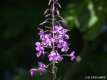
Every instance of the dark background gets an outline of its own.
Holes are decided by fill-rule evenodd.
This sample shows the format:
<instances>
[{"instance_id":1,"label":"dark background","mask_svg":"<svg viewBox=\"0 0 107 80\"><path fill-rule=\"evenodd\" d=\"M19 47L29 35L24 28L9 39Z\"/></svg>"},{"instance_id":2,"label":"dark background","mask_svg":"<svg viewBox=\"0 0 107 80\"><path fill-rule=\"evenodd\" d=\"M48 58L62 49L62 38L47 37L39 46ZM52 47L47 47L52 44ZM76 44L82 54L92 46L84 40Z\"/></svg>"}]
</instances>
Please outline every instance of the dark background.
<instances>
[{"instance_id":1,"label":"dark background","mask_svg":"<svg viewBox=\"0 0 107 80\"><path fill-rule=\"evenodd\" d=\"M63 16L67 22L68 26L71 30L70 35L70 39L72 43L72 47L70 47L70 48L74 49L81 59L79 62L71 62L67 59L62 63L58 65L59 69L58 73L57 74L58 80L85 80L86 75L87 76L105 76L107 80L107 0L60 0L62 7L61 12ZM37 31L38 24L44 20L43 16L43 12L47 7L48 0L1 0L0 3L0 80L31 80L30 76L29 75L29 70L35 63L35 66L37 62L34 55L34 42L38 40ZM35 79L31 79L34 80L44 80L40 78L42 77L35 77ZM51 79L49 77L45 77L45 80L49 80ZM46 76L49 75L48 73Z\"/></svg>"}]
</instances>

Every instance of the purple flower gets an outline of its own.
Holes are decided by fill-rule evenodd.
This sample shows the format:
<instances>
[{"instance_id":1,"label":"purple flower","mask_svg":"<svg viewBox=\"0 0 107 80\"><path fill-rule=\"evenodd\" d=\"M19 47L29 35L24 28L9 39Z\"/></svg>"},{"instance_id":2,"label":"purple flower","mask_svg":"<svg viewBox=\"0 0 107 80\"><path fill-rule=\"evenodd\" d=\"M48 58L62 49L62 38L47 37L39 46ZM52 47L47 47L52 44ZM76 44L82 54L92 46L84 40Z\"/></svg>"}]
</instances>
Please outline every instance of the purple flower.
<instances>
[{"instance_id":1,"label":"purple flower","mask_svg":"<svg viewBox=\"0 0 107 80\"><path fill-rule=\"evenodd\" d=\"M32 77L36 75L34 74L38 74L38 73L42 74L46 72L46 70L47 66L41 62L38 63L38 68L32 68L30 69L30 73Z\"/></svg>"},{"instance_id":2,"label":"purple flower","mask_svg":"<svg viewBox=\"0 0 107 80\"><path fill-rule=\"evenodd\" d=\"M64 28L62 26L56 25L54 27L53 33L61 33L61 30Z\"/></svg>"},{"instance_id":3,"label":"purple flower","mask_svg":"<svg viewBox=\"0 0 107 80\"><path fill-rule=\"evenodd\" d=\"M33 68L31 69L30 70L30 75L33 77L36 73L38 69L34 68Z\"/></svg>"},{"instance_id":4,"label":"purple flower","mask_svg":"<svg viewBox=\"0 0 107 80\"><path fill-rule=\"evenodd\" d=\"M56 51L50 51L52 52L48 55L49 61L55 62L62 61L63 57L61 57L59 53Z\"/></svg>"},{"instance_id":5,"label":"purple flower","mask_svg":"<svg viewBox=\"0 0 107 80\"><path fill-rule=\"evenodd\" d=\"M69 39L69 36L66 34L60 34L56 37L59 39Z\"/></svg>"},{"instance_id":6,"label":"purple flower","mask_svg":"<svg viewBox=\"0 0 107 80\"><path fill-rule=\"evenodd\" d=\"M60 47L62 52L67 52L69 48L68 45L69 44L65 41L61 40L60 39L58 44L57 45L59 49Z\"/></svg>"},{"instance_id":7,"label":"purple flower","mask_svg":"<svg viewBox=\"0 0 107 80\"><path fill-rule=\"evenodd\" d=\"M64 38L68 40L69 38L70 37L66 34L65 33Z\"/></svg>"},{"instance_id":8,"label":"purple flower","mask_svg":"<svg viewBox=\"0 0 107 80\"><path fill-rule=\"evenodd\" d=\"M46 71L47 66L41 62L40 63L39 61L38 66L41 71Z\"/></svg>"},{"instance_id":9,"label":"purple flower","mask_svg":"<svg viewBox=\"0 0 107 80\"><path fill-rule=\"evenodd\" d=\"M53 33L61 34L65 34L69 31L66 29L65 29L60 25L55 25L54 28Z\"/></svg>"},{"instance_id":10,"label":"purple flower","mask_svg":"<svg viewBox=\"0 0 107 80\"><path fill-rule=\"evenodd\" d=\"M75 60L76 58L75 51L72 51L69 55L71 60Z\"/></svg>"},{"instance_id":11,"label":"purple flower","mask_svg":"<svg viewBox=\"0 0 107 80\"><path fill-rule=\"evenodd\" d=\"M59 40L57 46L58 48L62 48L63 42L63 40Z\"/></svg>"},{"instance_id":12,"label":"purple flower","mask_svg":"<svg viewBox=\"0 0 107 80\"><path fill-rule=\"evenodd\" d=\"M44 48L41 44L40 42L36 42L36 44L35 42L36 48L35 48L37 52L36 56L37 54L37 57L40 57L42 53L43 55L44 53Z\"/></svg>"},{"instance_id":13,"label":"purple flower","mask_svg":"<svg viewBox=\"0 0 107 80\"><path fill-rule=\"evenodd\" d=\"M60 34L65 34L69 31L67 29L62 29Z\"/></svg>"},{"instance_id":14,"label":"purple flower","mask_svg":"<svg viewBox=\"0 0 107 80\"><path fill-rule=\"evenodd\" d=\"M61 51L63 52L67 52L69 48L67 42L65 40L62 45L62 47Z\"/></svg>"},{"instance_id":15,"label":"purple flower","mask_svg":"<svg viewBox=\"0 0 107 80\"><path fill-rule=\"evenodd\" d=\"M44 36L44 33L45 35L43 28L42 30L41 28L39 34L41 40Z\"/></svg>"},{"instance_id":16,"label":"purple flower","mask_svg":"<svg viewBox=\"0 0 107 80\"><path fill-rule=\"evenodd\" d=\"M45 46L52 46L51 37L51 35L49 34L45 34L43 38L42 39L42 44Z\"/></svg>"}]
</instances>

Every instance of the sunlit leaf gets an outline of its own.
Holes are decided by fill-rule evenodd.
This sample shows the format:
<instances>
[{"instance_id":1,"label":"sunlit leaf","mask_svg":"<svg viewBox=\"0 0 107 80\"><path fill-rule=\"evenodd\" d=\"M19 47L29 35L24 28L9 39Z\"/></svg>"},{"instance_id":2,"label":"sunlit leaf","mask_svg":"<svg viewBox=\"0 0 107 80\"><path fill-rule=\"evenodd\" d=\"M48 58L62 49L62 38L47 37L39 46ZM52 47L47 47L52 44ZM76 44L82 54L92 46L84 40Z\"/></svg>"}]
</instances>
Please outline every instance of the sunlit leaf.
<instances>
[{"instance_id":1,"label":"sunlit leaf","mask_svg":"<svg viewBox=\"0 0 107 80\"><path fill-rule=\"evenodd\" d=\"M88 8L90 12L90 17L88 25L89 28L93 26L98 20L98 18L95 13L93 6L93 4L94 3L90 2L89 1Z\"/></svg>"}]
</instances>

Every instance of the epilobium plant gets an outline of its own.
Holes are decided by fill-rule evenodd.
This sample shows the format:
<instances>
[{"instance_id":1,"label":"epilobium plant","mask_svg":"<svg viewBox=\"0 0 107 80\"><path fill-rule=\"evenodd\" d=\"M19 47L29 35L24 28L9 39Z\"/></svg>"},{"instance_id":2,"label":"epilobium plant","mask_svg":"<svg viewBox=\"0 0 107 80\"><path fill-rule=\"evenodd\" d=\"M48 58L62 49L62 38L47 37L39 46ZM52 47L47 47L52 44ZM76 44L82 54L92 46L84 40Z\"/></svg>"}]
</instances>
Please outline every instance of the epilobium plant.
<instances>
[{"instance_id":1,"label":"epilobium plant","mask_svg":"<svg viewBox=\"0 0 107 80\"><path fill-rule=\"evenodd\" d=\"M71 51L71 53L68 53L69 47L69 42L68 44L69 36L68 34L69 30L65 27L65 23L64 20L61 16L59 10L60 7L61 9L61 6L58 1L59 0L50 0L48 4L49 8L44 12L45 20L41 23L40 24L38 29L39 31L38 35L40 36L40 41L35 43L35 47L36 53L35 53L38 58L42 57L40 56L49 55L47 56L50 63L49 64L45 64L41 62L38 63L38 68L33 68L30 70L31 76L34 76L38 70L42 72L46 72L48 67L51 66L52 66L52 70L51 71L53 75L53 80L57 79L56 78L56 74L57 68L56 64L57 64L63 60L64 59L63 56L65 56L70 57L71 61L76 59L75 51Z\"/></svg>"}]
</instances>

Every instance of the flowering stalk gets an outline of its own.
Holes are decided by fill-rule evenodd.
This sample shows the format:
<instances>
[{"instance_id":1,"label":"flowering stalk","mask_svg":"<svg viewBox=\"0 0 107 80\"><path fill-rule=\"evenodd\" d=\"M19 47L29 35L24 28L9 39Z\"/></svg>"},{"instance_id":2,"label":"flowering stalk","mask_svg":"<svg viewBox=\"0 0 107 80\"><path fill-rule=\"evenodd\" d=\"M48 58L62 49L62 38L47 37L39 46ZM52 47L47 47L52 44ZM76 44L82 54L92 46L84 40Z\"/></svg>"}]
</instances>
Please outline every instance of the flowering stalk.
<instances>
[{"instance_id":1,"label":"flowering stalk","mask_svg":"<svg viewBox=\"0 0 107 80\"><path fill-rule=\"evenodd\" d=\"M38 63L39 67L38 65L38 68L32 68L30 71L31 75L33 76L38 72L36 71L40 71L40 75L41 74L47 71L47 69L49 66L53 66L52 67L51 73L53 74L53 79L51 80L56 80L56 76L57 68L56 64L62 61L63 60L63 56L71 57L70 58L71 60L75 60L76 58L75 51L73 51L70 53L68 53L69 47L68 38L69 40L69 35L67 34L69 30L65 28L64 27L64 20L61 16L59 10L60 7L61 9L61 6L58 1L59 0L49 0L49 4L48 2L49 8L44 12L45 18L45 19L41 24L40 22L40 27L38 28L39 30L40 41L35 43L35 47L36 53L35 53L38 58L40 58L40 57L45 55L48 54L48 56L47 56L49 60L50 63L48 64L47 65L41 62ZM52 51L46 51L46 49L50 50Z\"/></svg>"},{"instance_id":2,"label":"flowering stalk","mask_svg":"<svg viewBox=\"0 0 107 80\"><path fill-rule=\"evenodd\" d=\"M54 32L54 22L55 18L54 20L54 15L55 9L54 0L53 0L52 7L52 28ZM56 78L56 72L55 67L56 69L55 62L52 62L52 68L53 80L57 79ZM56 51L55 50L54 40L53 42L52 51ZM54 33L53 34L53 39L55 39Z\"/></svg>"}]
</instances>

